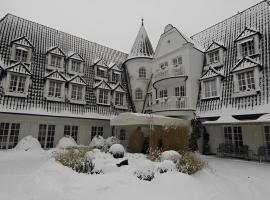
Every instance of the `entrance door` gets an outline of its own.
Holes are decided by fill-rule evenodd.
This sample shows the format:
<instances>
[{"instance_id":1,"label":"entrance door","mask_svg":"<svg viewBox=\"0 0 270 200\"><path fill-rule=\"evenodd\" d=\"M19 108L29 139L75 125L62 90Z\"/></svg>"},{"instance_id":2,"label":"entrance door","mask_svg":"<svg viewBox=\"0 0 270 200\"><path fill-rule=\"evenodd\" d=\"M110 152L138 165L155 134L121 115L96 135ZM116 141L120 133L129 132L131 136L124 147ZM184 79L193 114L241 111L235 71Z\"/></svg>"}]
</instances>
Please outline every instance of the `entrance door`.
<instances>
[{"instance_id":1,"label":"entrance door","mask_svg":"<svg viewBox=\"0 0 270 200\"><path fill-rule=\"evenodd\" d=\"M39 129L38 139L41 145L41 147L46 149L49 148L53 148L54 142L55 129L55 125L52 125L40 124Z\"/></svg>"},{"instance_id":2,"label":"entrance door","mask_svg":"<svg viewBox=\"0 0 270 200\"><path fill-rule=\"evenodd\" d=\"M265 140L266 154L267 160L270 160L270 126L265 126L264 128Z\"/></svg>"}]
</instances>

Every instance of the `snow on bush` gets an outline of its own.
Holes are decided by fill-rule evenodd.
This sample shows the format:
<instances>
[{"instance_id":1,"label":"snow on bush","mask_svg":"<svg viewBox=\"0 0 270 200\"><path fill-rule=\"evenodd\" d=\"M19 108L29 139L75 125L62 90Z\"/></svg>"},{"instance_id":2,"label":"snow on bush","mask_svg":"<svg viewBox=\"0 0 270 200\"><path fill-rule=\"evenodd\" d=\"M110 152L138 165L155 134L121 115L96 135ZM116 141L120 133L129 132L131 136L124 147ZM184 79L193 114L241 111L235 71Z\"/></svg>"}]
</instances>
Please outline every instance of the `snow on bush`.
<instances>
[{"instance_id":1,"label":"snow on bush","mask_svg":"<svg viewBox=\"0 0 270 200\"><path fill-rule=\"evenodd\" d=\"M76 147L77 145L76 141L70 136L66 136L64 137L63 137L59 140L57 145L56 146L57 148L61 148L63 149L67 148Z\"/></svg>"},{"instance_id":2,"label":"snow on bush","mask_svg":"<svg viewBox=\"0 0 270 200\"><path fill-rule=\"evenodd\" d=\"M162 152L161 157L160 156L161 161L168 160L170 160L174 162L175 163L176 163L180 160L182 156L177 152L172 150L168 150L170 151L166 151Z\"/></svg>"},{"instance_id":3,"label":"snow on bush","mask_svg":"<svg viewBox=\"0 0 270 200\"><path fill-rule=\"evenodd\" d=\"M149 149L149 154L147 156L148 159L152 161L160 161L161 153L162 155L162 150L157 148L154 149L152 148Z\"/></svg>"},{"instance_id":4,"label":"snow on bush","mask_svg":"<svg viewBox=\"0 0 270 200\"><path fill-rule=\"evenodd\" d=\"M144 180L150 181L154 178L155 174L155 166L152 161L148 160L143 160L139 163L138 163L134 171L134 173L139 179Z\"/></svg>"},{"instance_id":5,"label":"snow on bush","mask_svg":"<svg viewBox=\"0 0 270 200\"><path fill-rule=\"evenodd\" d=\"M125 151L124 147L120 144L114 144L110 147L109 152L110 153L112 154L114 158L123 158L124 156Z\"/></svg>"},{"instance_id":6,"label":"snow on bush","mask_svg":"<svg viewBox=\"0 0 270 200\"><path fill-rule=\"evenodd\" d=\"M207 163L200 158L198 154L191 152L188 152L184 153L180 160L176 163L177 170L180 172L185 173L190 175L193 174L202 169L206 166L207 166Z\"/></svg>"},{"instance_id":7,"label":"snow on bush","mask_svg":"<svg viewBox=\"0 0 270 200\"><path fill-rule=\"evenodd\" d=\"M105 146L106 142L104 138L101 136L98 135L94 137L90 143L89 146L92 147L96 148L101 149Z\"/></svg>"},{"instance_id":8,"label":"snow on bush","mask_svg":"<svg viewBox=\"0 0 270 200\"><path fill-rule=\"evenodd\" d=\"M113 136L109 137L106 139L106 142L109 148L114 144L120 144L120 140L117 138Z\"/></svg>"},{"instance_id":9,"label":"snow on bush","mask_svg":"<svg viewBox=\"0 0 270 200\"><path fill-rule=\"evenodd\" d=\"M42 150L41 146L38 140L32 136L30 135L28 136L27 136L21 139L18 143L15 148L15 150L22 150L26 151L31 150L29 151L36 150Z\"/></svg>"},{"instance_id":10,"label":"snow on bush","mask_svg":"<svg viewBox=\"0 0 270 200\"><path fill-rule=\"evenodd\" d=\"M94 168L94 165L91 160L85 159L83 160L73 160L71 164L71 168L75 171L79 173L84 173L88 174L91 173Z\"/></svg>"},{"instance_id":11,"label":"snow on bush","mask_svg":"<svg viewBox=\"0 0 270 200\"><path fill-rule=\"evenodd\" d=\"M170 160L165 160L163 161L158 164L157 171L161 172L159 173L164 173L169 172L176 171L176 166L174 162Z\"/></svg>"}]
</instances>

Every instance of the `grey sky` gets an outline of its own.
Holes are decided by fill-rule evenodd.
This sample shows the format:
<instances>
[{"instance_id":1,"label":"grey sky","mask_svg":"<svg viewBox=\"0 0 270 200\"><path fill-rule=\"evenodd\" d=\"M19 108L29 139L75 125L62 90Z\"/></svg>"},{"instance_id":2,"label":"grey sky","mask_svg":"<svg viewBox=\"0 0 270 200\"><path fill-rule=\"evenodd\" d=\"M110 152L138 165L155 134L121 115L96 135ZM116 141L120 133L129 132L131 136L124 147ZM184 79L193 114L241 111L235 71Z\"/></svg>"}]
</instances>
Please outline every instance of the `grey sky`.
<instances>
[{"instance_id":1,"label":"grey sky","mask_svg":"<svg viewBox=\"0 0 270 200\"><path fill-rule=\"evenodd\" d=\"M143 17L147 31L154 48L155 48L159 38L166 24L170 23L175 26L186 35L190 36L200 31L245 9L261 1L262 0L167 0L71 0L0 0L0 17L2 18L7 12L48 26L86 39L127 53L129 52L134 41L141 24L141 18Z\"/></svg>"}]
</instances>

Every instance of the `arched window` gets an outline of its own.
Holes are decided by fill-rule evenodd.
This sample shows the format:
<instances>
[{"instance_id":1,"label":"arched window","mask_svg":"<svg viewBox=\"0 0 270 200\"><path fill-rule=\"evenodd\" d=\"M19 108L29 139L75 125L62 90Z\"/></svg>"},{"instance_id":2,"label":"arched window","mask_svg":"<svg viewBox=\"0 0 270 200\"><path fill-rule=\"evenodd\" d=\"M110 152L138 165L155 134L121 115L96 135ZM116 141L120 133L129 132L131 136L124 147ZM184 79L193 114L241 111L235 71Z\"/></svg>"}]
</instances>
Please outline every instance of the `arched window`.
<instances>
[{"instance_id":1,"label":"arched window","mask_svg":"<svg viewBox=\"0 0 270 200\"><path fill-rule=\"evenodd\" d=\"M139 88L138 87L135 91L135 99L138 100L142 100L143 98L142 90Z\"/></svg>"},{"instance_id":2,"label":"arched window","mask_svg":"<svg viewBox=\"0 0 270 200\"><path fill-rule=\"evenodd\" d=\"M139 78L146 78L146 69L144 67L140 67L142 68L139 68Z\"/></svg>"},{"instance_id":3,"label":"arched window","mask_svg":"<svg viewBox=\"0 0 270 200\"><path fill-rule=\"evenodd\" d=\"M121 129L120 132L120 138L119 136L120 140L126 140L126 133L124 129Z\"/></svg>"}]
</instances>

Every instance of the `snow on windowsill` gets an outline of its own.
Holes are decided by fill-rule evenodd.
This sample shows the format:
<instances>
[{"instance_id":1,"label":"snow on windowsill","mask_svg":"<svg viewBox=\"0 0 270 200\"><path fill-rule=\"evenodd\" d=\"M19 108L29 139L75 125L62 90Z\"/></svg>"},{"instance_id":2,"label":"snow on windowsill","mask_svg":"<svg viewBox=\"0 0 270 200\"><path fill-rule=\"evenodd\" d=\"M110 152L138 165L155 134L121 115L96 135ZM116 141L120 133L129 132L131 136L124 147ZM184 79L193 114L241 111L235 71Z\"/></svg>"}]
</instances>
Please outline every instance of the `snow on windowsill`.
<instances>
[{"instance_id":1,"label":"snow on windowsill","mask_svg":"<svg viewBox=\"0 0 270 200\"><path fill-rule=\"evenodd\" d=\"M257 95L257 93L261 90L249 90L251 91L246 91L234 93L232 95L233 98L237 98L244 97L248 96Z\"/></svg>"},{"instance_id":2,"label":"snow on windowsill","mask_svg":"<svg viewBox=\"0 0 270 200\"><path fill-rule=\"evenodd\" d=\"M28 93L23 93L9 92L5 92L5 95L9 96L20 97L27 98Z\"/></svg>"},{"instance_id":3,"label":"snow on windowsill","mask_svg":"<svg viewBox=\"0 0 270 200\"><path fill-rule=\"evenodd\" d=\"M216 96L206 97L201 98L201 100L205 100L214 99L220 98L220 95Z\"/></svg>"}]
</instances>

